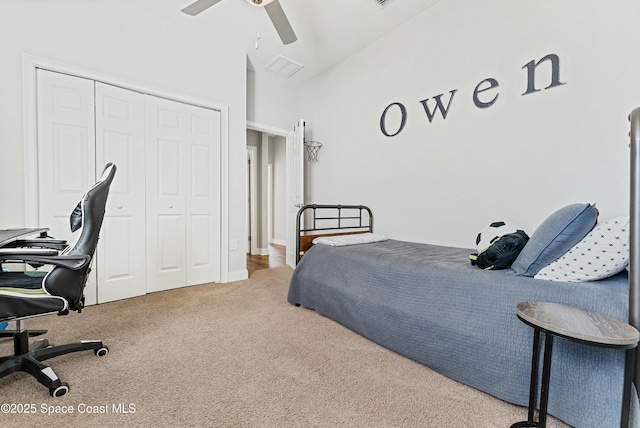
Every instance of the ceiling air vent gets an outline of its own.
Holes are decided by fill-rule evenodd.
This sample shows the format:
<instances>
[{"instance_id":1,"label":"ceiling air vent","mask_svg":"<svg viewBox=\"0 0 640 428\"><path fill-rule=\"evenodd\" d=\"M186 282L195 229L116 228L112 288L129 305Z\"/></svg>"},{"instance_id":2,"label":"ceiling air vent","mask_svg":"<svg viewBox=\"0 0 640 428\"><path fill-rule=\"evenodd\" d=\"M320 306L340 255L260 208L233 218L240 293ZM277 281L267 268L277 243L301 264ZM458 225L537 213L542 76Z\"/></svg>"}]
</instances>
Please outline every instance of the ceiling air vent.
<instances>
[{"instance_id":1,"label":"ceiling air vent","mask_svg":"<svg viewBox=\"0 0 640 428\"><path fill-rule=\"evenodd\" d=\"M283 56L279 55L271 61L266 67L269 70L273 72L281 75L285 77L289 78L303 67L303 65Z\"/></svg>"},{"instance_id":2,"label":"ceiling air vent","mask_svg":"<svg viewBox=\"0 0 640 428\"><path fill-rule=\"evenodd\" d=\"M372 0L381 7L385 7L386 6L394 0Z\"/></svg>"}]
</instances>

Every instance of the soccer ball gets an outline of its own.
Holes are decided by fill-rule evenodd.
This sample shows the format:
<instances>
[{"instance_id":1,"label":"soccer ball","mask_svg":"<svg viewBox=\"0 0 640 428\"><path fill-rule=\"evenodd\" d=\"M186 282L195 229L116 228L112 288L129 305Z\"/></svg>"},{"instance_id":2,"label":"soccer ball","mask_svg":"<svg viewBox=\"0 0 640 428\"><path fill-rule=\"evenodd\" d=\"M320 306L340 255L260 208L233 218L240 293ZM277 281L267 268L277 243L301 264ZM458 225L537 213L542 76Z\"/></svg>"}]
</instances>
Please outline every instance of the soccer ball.
<instances>
[{"instance_id":1,"label":"soccer ball","mask_svg":"<svg viewBox=\"0 0 640 428\"><path fill-rule=\"evenodd\" d=\"M478 234L476 238L476 246L478 253L482 253L502 236L513 233L515 233L522 229L514 225L504 221L496 221L483 228Z\"/></svg>"},{"instance_id":2,"label":"soccer ball","mask_svg":"<svg viewBox=\"0 0 640 428\"><path fill-rule=\"evenodd\" d=\"M476 238L477 253L472 253L469 257L472 265L484 269L496 270L509 268L528 241L530 239L525 232L514 225L503 221L494 222L482 229Z\"/></svg>"}]
</instances>

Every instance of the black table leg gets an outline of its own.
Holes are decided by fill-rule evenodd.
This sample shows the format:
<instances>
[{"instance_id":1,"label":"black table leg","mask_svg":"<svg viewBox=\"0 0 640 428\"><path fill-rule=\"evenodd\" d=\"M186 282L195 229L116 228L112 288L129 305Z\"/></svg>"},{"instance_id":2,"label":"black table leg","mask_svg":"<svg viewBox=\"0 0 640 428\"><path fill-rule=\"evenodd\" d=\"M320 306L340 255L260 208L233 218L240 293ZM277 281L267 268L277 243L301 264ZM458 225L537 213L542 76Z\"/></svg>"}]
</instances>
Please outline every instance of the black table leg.
<instances>
[{"instance_id":1,"label":"black table leg","mask_svg":"<svg viewBox=\"0 0 640 428\"><path fill-rule=\"evenodd\" d=\"M532 361L530 375L530 390L529 394L528 417L527 421L518 422L510 426L510 428L520 428L537 427L538 423L534 421L534 416L536 407L537 393L538 370L539 366L539 348L541 332L534 328L533 348L532 353Z\"/></svg>"},{"instance_id":2,"label":"black table leg","mask_svg":"<svg viewBox=\"0 0 640 428\"><path fill-rule=\"evenodd\" d=\"M553 335L549 334L545 334L545 346L543 366L543 372L541 392L541 400L539 417L538 428L546 428L546 423L550 377L551 363L551 359L553 344Z\"/></svg>"}]
</instances>

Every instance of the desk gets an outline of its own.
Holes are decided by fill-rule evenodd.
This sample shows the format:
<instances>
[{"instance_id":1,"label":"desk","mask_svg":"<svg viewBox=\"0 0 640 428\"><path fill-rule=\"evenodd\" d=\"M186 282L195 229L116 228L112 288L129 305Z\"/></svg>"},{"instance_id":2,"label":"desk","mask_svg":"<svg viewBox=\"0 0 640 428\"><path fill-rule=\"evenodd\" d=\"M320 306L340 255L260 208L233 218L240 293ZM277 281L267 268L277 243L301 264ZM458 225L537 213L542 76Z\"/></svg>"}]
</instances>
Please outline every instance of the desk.
<instances>
[{"instance_id":1,"label":"desk","mask_svg":"<svg viewBox=\"0 0 640 428\"><path fill-rule=\"evenodd\" d=\"M10 243L20 239L26 237L38 234L42 237L46 237L46 232L50 229L46 228L16 228L14 229L0 229L0 247L6 246Z\"/></svg>"},{"instance_id":2,"label":"desk","mask_svg":"<svg viewBox=\"0 0 640 428\"><path fill-rule=\"evenodd\" d=\"M46 238L49 228L15 228L13 229L0 229L0 251L2 251L2 247L23 238L35 235L39 235L40 238ZM58 251L52 250L42 250L36 251L31 249L27 250L29 254L46 255L56 255ZM11 330L7 331L0 331L0 337L12 337L16 331ZM46 333L46 330L33 330L29 332L29 336L37 336ZM20 252L21 249L14 249L6 249L13 254ZM0 273L2 270L2 264L0 261Z\"/></svg>"},{"instance_id":3,"label":"desk","mask_svg":"<svg viewBox=\"0 0 640 428\"><path fill-rule=\"evenodd\" d=\"M16 228L12 229L0 229L0 253L5 254L10 253L15 255L20 253L43 256L49 256L56 255L57 251L49 249L44 250L34 249L21 249L11 248L7 249L1 248L10 244L23 238L35 235L39 235L40 238L46 238L47 234L48 228ZM0 262L0 273L2 270L2 262Z\"/></svg>"}]
</instances>

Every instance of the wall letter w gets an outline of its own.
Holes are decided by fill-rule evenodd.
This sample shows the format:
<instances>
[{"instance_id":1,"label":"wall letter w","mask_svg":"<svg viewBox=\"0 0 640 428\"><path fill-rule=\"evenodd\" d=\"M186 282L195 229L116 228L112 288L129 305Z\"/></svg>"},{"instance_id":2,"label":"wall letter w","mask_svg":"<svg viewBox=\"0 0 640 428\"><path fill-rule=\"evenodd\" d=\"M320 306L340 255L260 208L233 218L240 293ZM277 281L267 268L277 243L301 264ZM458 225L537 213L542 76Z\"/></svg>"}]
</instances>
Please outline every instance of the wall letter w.
<instances>
[{"instance_id":1,"label":"wall letter w","mask_svg":"<svg viewBox=\"0 0 640 428\"><path fill-rule=\"evenodd\" d=\"M429 122L431 123L434 117L437 109L442 115L443 119L447 119L446 118L454 96L457 91L457 89L450 91L450 96L446 109L442 102L441 97L445 94L436 95L438 96L433 97L436 102L436 106L432 112L429 107L427 103L430 99L428 98L424 100L420 101L427 115Z\"/></svg>"}]
</instances>

